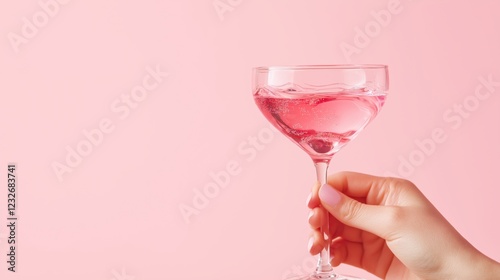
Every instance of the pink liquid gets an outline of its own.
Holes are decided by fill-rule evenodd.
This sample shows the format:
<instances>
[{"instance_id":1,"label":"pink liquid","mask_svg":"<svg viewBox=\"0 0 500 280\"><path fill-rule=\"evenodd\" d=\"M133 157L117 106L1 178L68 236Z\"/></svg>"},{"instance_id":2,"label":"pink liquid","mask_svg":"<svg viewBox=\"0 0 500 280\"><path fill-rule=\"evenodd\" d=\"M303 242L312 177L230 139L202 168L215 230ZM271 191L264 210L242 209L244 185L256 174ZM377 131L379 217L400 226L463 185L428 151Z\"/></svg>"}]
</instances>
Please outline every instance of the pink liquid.
<instances>
[{"instance_id":1,"label":"pink liquid","mask_svg":"<svg viewBox=\"0 0 500 280\"><path fill-rule=\"evenodd\" d=\"M359 133L377 114L383 105L386 95L382 93L376 93L359 90L355 92L351 91L313 93L278 92L261 89L254 94L255 101L266 118L277 128L303 149L316 161L327 161L347 143L356 137Z\"/></svg>"}]
</instances>

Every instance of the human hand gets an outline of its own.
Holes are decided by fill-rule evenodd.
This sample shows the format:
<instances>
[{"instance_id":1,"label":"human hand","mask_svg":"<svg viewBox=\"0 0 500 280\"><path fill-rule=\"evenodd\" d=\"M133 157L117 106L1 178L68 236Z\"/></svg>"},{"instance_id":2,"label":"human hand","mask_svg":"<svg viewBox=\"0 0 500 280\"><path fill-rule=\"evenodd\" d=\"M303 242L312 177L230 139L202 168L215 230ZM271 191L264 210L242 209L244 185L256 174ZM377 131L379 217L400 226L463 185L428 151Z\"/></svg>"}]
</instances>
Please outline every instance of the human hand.
<instances>
[{"instance_id":1,"label":"human hand","mask_svg":"<svg viewBox=\"0 0 500 280\"><path fill-rule=\"evenodd\" d=\"M325 219L323 211L319 208L320 204L329 212L330 226L332 266L337 266L341 263L349 264L363 269L383 279L500 279L500 265L482 254L460 235L418 189L413 183L403 179L378 177L352 172L343 172L329 176L328 185L315 186L307 205L312 209L309 222L313 230L308 251L314 255L320 253L324 246L324 239L320 231L320 227Z\"/></svg>"}]
</instances>

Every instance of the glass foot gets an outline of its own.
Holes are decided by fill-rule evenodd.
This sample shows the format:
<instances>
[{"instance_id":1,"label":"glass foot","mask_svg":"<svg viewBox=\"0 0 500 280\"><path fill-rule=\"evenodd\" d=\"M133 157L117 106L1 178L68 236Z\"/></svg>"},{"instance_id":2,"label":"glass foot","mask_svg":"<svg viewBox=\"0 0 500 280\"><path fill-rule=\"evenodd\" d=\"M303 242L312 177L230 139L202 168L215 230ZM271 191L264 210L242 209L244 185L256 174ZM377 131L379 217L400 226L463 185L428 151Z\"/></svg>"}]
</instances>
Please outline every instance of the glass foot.
<instances>
[{"instance_id":1,"label":"glass foot","mask_svg":"<svg viewBox=\"0 0 500 280\"><path fill-rule=\"evenodd\" d=\"M301 276L295 276L290 278L286 278L286 280L320 280L324 279L329 280L365 280L362 278L357 278L359 277L341 275L332 273L333 274L327 275L314 275L316 274Z\"/></svg>"}]
</instances>

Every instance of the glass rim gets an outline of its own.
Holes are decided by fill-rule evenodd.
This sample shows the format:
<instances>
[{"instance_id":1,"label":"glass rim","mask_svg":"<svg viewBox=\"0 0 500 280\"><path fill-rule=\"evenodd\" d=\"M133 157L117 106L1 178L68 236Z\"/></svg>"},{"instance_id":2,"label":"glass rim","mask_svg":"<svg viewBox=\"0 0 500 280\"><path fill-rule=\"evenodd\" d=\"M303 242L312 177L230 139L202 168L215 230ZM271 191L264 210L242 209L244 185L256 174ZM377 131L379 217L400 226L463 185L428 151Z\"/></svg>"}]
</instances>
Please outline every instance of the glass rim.
<instances>
[{"instance_id":1,"label":"glass rim","mask_svg":"<svg viewBox=\"0 0 500 280\"><path fill-rule=\"evenodd\" d=\"M262 66L252 68L256 71L262 71L283 70L285 71L290 70L334 70L357 69L387 69L389 65L379 64L322 64L316 65L301 65L279 66Z\"/></svg>"}]
</instances>

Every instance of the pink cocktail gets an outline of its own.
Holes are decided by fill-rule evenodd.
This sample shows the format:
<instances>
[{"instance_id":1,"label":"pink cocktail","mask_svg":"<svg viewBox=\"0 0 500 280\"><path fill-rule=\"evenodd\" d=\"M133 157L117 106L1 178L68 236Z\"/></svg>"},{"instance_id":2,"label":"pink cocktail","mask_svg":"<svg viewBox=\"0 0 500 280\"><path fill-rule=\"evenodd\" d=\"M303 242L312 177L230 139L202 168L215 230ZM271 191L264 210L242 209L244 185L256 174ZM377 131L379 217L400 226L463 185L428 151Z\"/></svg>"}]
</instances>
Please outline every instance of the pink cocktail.
<instances>
[{"instance_id":1,"label":"pink cocktail","mask_svg":"<svg viewBox=\"0 0 500 280\"><path fill-rule=\"evenodd\" d=\"M254 69L253 96L257 105L266 118L280 131L309 154L315 165L319 185L327 183L327 169L333 155L354 138L373 120L380 111L385 101L388 89L388 67L384 65L315 65L311 66L273 67L259 67ZM334 273L330 261L330 246L326 246L321 253L316 271L309 275L292 278L298 280L329 279L359 279L359 278L343 276ZM331 244L331 236L329 236L329 222L327 218L321 229L325 237L325 244ZM323 208L325 218L329 216Z\"/></svg>"}]
</instances>

